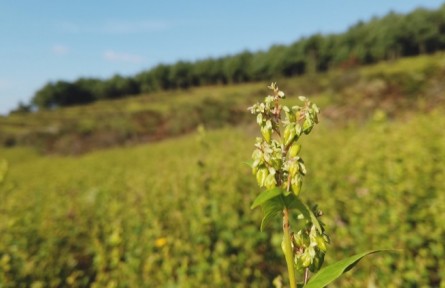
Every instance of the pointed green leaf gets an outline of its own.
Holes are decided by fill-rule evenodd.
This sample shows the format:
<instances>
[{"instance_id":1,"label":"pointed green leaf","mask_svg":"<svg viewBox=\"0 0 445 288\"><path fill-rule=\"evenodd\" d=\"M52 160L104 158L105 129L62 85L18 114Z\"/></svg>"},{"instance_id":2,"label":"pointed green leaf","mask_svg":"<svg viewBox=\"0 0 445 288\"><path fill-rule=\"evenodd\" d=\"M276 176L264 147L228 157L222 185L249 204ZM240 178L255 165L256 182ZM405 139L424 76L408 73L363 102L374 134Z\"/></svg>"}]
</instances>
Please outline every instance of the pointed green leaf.
<instances>
[{"instance_id":1,"label":"pointed green leaf","mask_svg":"<svg viewBox=\"0 0 445 288\"><path fill-rule=\"evenodd\" d=\"M300 198L294 195L289 195L286 199L286 204L288 208L295 208L297 209L303 214L304 218L310 220L319 232L322 233L323 231L317 217L314 214L310 208L300 200Z\"/></svg>"},{"instance_id":2,"label":"pointed green leaf","mask_svg":"<svg viewBox=\"0 0 445 288\"><path fill-rule=\"evenodd\" d=\"M339 261L326 267L322 269L309 280L308 284L303 287L307 288L321 288L326 286L354 267L362 258L368 255L379 252L386 251L394 251L392 250L374 250L370 251L364 252Z\"/></svg>"},{"instance_id":3,"label":"pointed green leaf","mask_svg":"<svg viewBox=\"0 0 445 288\"><path fill-rule=\"evenodd\" d=\"M253 166L254 161L252 160L248 161L244 161L241 163L248 165L251 169Z\"/></svg>"},{"instance_id":4,"label":"pointed green leaf","mask_svg":"<svg viewBox=\"0 0 445 288\"><path fill-rule=\"evenodd\" d=\"M267 201L280 195L283 194L284 190L278 187L277 187L264 191L258 195L256 199L254 201L251 207L251 209L253 209L261 205Z\"/></svg>"},{"instance_id":5,"label":"pointed green leaf","mask_svg":"<svg viewBox=\"0 0 445 288\"><path fill-rule=\"evenodd\" d=\"M264 216L262 220L261 227L261 231L264 231L265 226L270 222L270 220L274 218L282 212L285 206L285 204L283 201L282 197L276 197L267 201L261 206L263 211Z\"/></svg>"}]
</instances>

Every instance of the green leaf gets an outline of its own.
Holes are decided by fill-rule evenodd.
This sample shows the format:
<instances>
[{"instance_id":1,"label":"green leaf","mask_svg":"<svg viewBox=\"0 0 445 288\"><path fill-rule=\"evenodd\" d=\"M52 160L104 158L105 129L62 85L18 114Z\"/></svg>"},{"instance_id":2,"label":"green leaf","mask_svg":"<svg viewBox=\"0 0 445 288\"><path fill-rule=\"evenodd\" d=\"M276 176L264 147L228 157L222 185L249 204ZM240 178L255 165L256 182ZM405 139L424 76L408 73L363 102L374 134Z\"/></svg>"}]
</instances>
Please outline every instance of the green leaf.
<instances>
[{"instance_id":1,"label":"green leaf","mask_svg":"<svg viewBox=\"0 0 445 288\"><path fill-rule=\"evenodd\" d=\"M313 124L310 118L306 116L304 123L303 121L303 126L302 128L304 133L307 134L310 132L313 126Z\"/></svg>"},{"instance_id":2,"label":"green leaf","mask_svg":"<svg viewBox=\"0 0 445 288\"><path fill-rule=\"evenodd\" d=\"M303 287L307 288L321 288L326 286L354 267L362 258L368 255L379 252L388 251L395 251L393 250L374 250L370 251L364 252L339 261L326 267L322 269L309 280L308 284Z\"/></svg>"},{"instance_id":3,"label":"green leaf","mask_svg":"<svg viewBox=\"0 0 445 288\"><path fill-rule=\"evenodd\" d=\"M258 195L256 199L254 201L251 207L251 209L253 209L263 204L267 201L280 195L283 194L284 190L278 187L277 187L264 191Z\"/></svg>"},{"instance_id":4,"label":"green leaf","mask_svg":"<svg viewBox=\"0 0 445 288\"><path fill-rule=\"evenodd\" d=\"M241 163L245 164L251 168L253 168L253 165L254 161L252 160L248 161L244 161Z\"/></svg>"},{"instance_id":5,"label":"green leaf","mask_svg":"<svg viewBox=\"0 0 445 288\"><path fill-rule=\"evenodd\" d=\"M271 219L272 219L281 213L285 207L285 204L282 198L283 197L276 197L269 200L262 205L262 208L264 216L262 220L261 227L260 226L261 231L264 231L265 226L269 223Z\"/></svg>"},{"instance_id":6,"label":"green leaf","mask_svg":"<svg viewBox=\"0 0 445 288\"><path fill-rule=\"evenodd\" d=\"M290 208L295 208L297 209L303 214L304 218L310 220L319 232L322 233L323 231L317 217L314 214L310 208L300 200L300 198L294 195L289 195L289 196L285 198L291 197L287 200L287 207Z\"/></svg>"}]
</instances>

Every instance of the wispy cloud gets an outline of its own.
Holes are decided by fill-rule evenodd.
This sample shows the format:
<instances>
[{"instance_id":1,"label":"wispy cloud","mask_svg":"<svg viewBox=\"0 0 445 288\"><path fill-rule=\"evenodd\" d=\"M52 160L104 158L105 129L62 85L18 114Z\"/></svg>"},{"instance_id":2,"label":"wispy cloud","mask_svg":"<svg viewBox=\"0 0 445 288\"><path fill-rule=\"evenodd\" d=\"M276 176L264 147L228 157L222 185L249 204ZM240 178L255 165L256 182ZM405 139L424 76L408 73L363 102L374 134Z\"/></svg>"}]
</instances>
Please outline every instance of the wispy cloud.
<instances>
[{"instance_id":1,"label":"wispy cloud","mask_svg":"<svg viewBox=\"0 0 445 288\"><path fill-rule=\"evenodd\" d=\"M171 23L165 21L153 20L142 20L138 21L126 20L113 20L100 23L96 23L88 25L86 24L81 24L70 22L64 22L56 23L56 29L63 33L74 34L84 33L103 34L112 34L116 35L121 34L137 34L157 32L166 30L171 27Z\"/></svg>"},{"instance_id":2,"label":"wispy cloud","mask_svg":"<svg viewBox=\"0 0 445 288\"><path fill-rule=\"evenodd\" d=\"M168 23L161 21L109 21L111 22L104 23L101 29L104 33L113 34L132 34L153 32L162 31L168 29L169 27Z\"/></svg>"},{"instance_id":3,"label":"wispy cloud","mask_svg":"<svg viewBox=\"0 0 445 288\"><path fill-rule=\"evenodd\" d=\"M112 50L108 50L103 53L103 57L106 61L115 62L133 63L134 64L142 63L144 61L144 57L143 57L139 55L126 53L116 52Z\"/></svg>"},{"instance_id":4,"label":"wispy cloud","mask_svg":"<svg viewBox=\"0 0 445 288\"><path fill-rule=\"evenodd\" d=\"M58 56L62 56L68 54L70 50L68 46L59 44L56 44L52 46L51 50L53 53L54 54Z\"/></svg>"}]
</instances>

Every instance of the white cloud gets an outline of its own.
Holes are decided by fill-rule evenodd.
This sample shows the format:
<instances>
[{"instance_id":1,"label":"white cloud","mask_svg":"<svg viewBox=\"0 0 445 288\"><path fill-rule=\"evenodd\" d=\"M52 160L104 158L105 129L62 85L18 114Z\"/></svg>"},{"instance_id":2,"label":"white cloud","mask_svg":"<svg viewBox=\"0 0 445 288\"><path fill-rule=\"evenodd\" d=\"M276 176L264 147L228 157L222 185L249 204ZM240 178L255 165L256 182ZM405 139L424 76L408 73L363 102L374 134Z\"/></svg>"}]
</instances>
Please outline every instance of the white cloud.
<instances>
[{"instance_id":1,"label":"white cloud","mask_svg":"<svg viewBox=\"0 0 445 288\"><path fill-rule=\"evenodd\" d=\"M170 26L166 22L160 21L113 21L104 23L101 29L103 33L114 34L131 34L153 32L162 31L168 28Z\"/></svg>"},{"instance_id":2,"label":"white cloud","mask_svg":"<svg viewBox=\"0 0 445 288\"><path fill-rule=\"evenodd\" d=\"M114 20L106 22L98 23L93 23L89 25L69 22L62 22L56 23L56 29L62 33L75 34L82 33L105 34L128 34L149 33L154 32L163 31L170 28L170 24L164 21L150 20L133 21L123 20Z\"/></svg>"},{"instance_id":3,"label":"white cloud","mask_svg":"<svg viewBox=\"0 0 445 288\"><path fill-rule=\"evenodd\" d=\"M59 44L57 44L52 46L51 50L55 55L62 56L68 54L70 50L67 46Z\"/></svg>"},{"instance_id":4,"label":"white cloud","mask_svg":"<svg viewBox=\"0 0 445 288\"><path fill-rule=\"evenodd\" d=\"M112 62L116 62L135 63L141 63L145 60L142 56L134 54L116 52L112 50L109 50L104 52L103 57L105 60Z\"/></svg>"}]
</instances>

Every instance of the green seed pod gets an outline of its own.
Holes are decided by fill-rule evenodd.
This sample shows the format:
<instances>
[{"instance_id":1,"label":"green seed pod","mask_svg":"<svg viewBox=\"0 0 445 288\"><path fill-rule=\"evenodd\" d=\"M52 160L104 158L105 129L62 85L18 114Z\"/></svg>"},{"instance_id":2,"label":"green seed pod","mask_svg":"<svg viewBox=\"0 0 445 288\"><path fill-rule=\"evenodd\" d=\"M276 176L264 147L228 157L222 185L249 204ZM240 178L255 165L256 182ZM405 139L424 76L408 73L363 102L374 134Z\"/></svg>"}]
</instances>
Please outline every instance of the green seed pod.
<instances>
[{"instance_id":1,"label":"green seed pod","mask_svg":"<svg viewBox=\"0 0 445 288\"><path fill-rule=\"evenodd\" d=\"M301 134L302 132L302 128L300 124L296 124L295 128L296 134L297 139Z\"/></svg>"},{"instance_id":2,"label":"green seed pod","mask_svg":"<svg viewBox=\"0 0 445 288\"><path fill-rule=\"evenodd\" d=\"M304 270L305 266L304 268L303 263L301 255L296 255L294 258L295 268L300 271L303 270Z\"/></svg>"},{"instance_id":3,"label":"green seed pod","mask_svg":"<svg viewBox=\"0 0 445 288\"><path fill-rule=\"evenodd\" d=\"M285 111L285 114L288 121L291 122L291 123L296 121L294 113L292 113L290 109L288 108L290 107L284 106L283 105L282 110Z\"/></svg>"},{"instance_id":4,"label":"green seed pod","mask_svg":"<svg viewBox=\"0 0 445 288\"><path fill-rule=\"evenodd\" d=\"M289 175L290 173L291 177L293 177L297 174L299 170L299 166L298 162L294 162L296 161L289 163Z\"/></svg>"},{"instance_id":5,"label":"green seed pod","mask_svg":"<svg viewBox=\"0 0 445 288\"><path fill-rule=\"evenodd\" d=\"M310 243L309 239L307 235L302 233L302 230L298 231L297 234L294 234L294 242L296 246L301 248L302 247L306 247L310 245Z\"/></svg>"},{"instance_id":6,"label":"green seed pod","mask_svg":"<svg viewBox=\"0 0 445 288\"><path fill-rule=\"evenodd\" d=\"M262 127L261 128L261 132L266 142L269 143L271 142L271 137L272 133L271 129L266 127L266 126Z\"/></svg>"},{"instance_id":7,"label":"green seed pod","mask_svg":"<svg viewBox=\"0 0 445 288\"><path fill-rule=\"evenodd\" d=\"M327 250L326 242L325 241L323 236L321 235L317 235L315 239L316 241L317 246L322 252L326 252Z\"/></svg>"},{"instance_id":8,"label":"green seed pod","mask_svg":"<svg viewBox=\"0 0 445 288\"><path fill-rule=\"evenodd\" d=\"M293 143L289 149L289 156L292 157L296 157L301 149L301 145L297 144L298 143Z\"/></svg>"},{"instance_id":9,"label":"green seed pod","mask_svg":"<svg viewBox=\"0 0 445 288\"><path fill-rule=\"evenodd\" d=\"M303 123L303 131L306 135L307 134L312 130L313 124L313 123L309 117L306 117L305 121Z\"/></svg>"},{"instance_id":10,"label":"green seed pod","mask_svg":"<svg viewBox=\"0 0 445 288\"><path fill-rule=\"evenodd\" d=\"M263 154L261 150L257 149L255 149L252 154L252 159L254 160L258 160L262 159Z\"/></svg>"},{"instance_id":11,"label":"green seed pod","mask_svg":"<svg viewBox=\"0 0 445 288\"><path fill-rule=\"evenodd\" d=\"M317 254L314 247L311 245L310 244L306 251L310 257L311 259L311 263L313 258L314 259L315 258Z\"/></svg>"},{"instance_id":12,"label":"green seed pod","mask_svg":"<svg viewBox=\"0 0 445 288\"><path fill-rule=\"evenodd\" d=\"M279 170L281 167L282 162L280 158L272 158L271 163L272 166L275 170Z\"/></svg>"},{"instance_id":13,"label":"green seed pod","mask_svg":"<svg viewBox=\"0 0 445 288\"><path fill-rule=\"evenodd\" d=\"M312 109L311 109L313 113L313 119L316 124L318 124L318 115L320 111L318 107L314 102L311 106Z\"/></svg>"},{"instance_id":14,"label":"green seed pod","mask_svg":"<svg viewBox=\"0 0 445 288\"><path fill-rule=\"evenodd\" d=\"M310 266L312 261L312 259L307 250L302 254L301 259L303 268L304 266L305 268Z\"/></svg>"},{"instance_id":15,"label":"green seed pod","mask_svg":"<svg viewBox=\"0 0 445 288\"><path fill-rule=\"evenodd\" d=\"M298 162L299 168L299 170L302 175L306 175L307 171L302 159L300 158Z\"/></svg>"},{"instance_id":16,"label":"green seed pod","mask_svg":"<svg viewBox=\"0 0 445 288\"><path fill-rule=\"evenodd\" d=\"M300 175L297 175L297 176L293 178L291 182L291 187L293 192L296 196L300 196L299 195L301 191L302 183L302 179Z\"/></svg>"},{"instance_id":17,"label":"green seed pod","mask_svg":"<svg viewBox=\"0 0 445 288\"><path fill-rule=\"evenodd\" d=\"M260 187L263 187L265 182L265 180L268 175L268 170L265 168L260 168L256 174L256 176L257 182Z\"/></svg>"},{"instance_id":18,"label":"green seed pod","mask_svg":"<svg viewBox=\"0 0 445 288\"><path fill-rule=\"evenodd\" d=\"M273 174L269 174L266 178L264 184L264 185L267 189L271 189L275 187L276 187L276 180L274 175Z\"/></svg>"},{"instance_id":19,"label":"green seed pod","mask_svg":"<svg viewBox=\"0 0 445 288\"><path fill-rule=\"evenodd\" d=\"M293 107L293 111L295 111L294 116L295 114L295 118L297 122L301 120L301 114L302 116L301 109L302 108L295 106Z\"/></svg>"},{"instance_id":20,"label":"green seed pod","mask_svg":"<svg viewBox=\"0 0 445 288\"><path fill-rule=\"evenodd\" d=\"M284 134L284 143L286 146L290 144L292 142L296 135L295 130L295 125L294 123L290 123L285 127Z\"/></svg>"}]
</instances>

